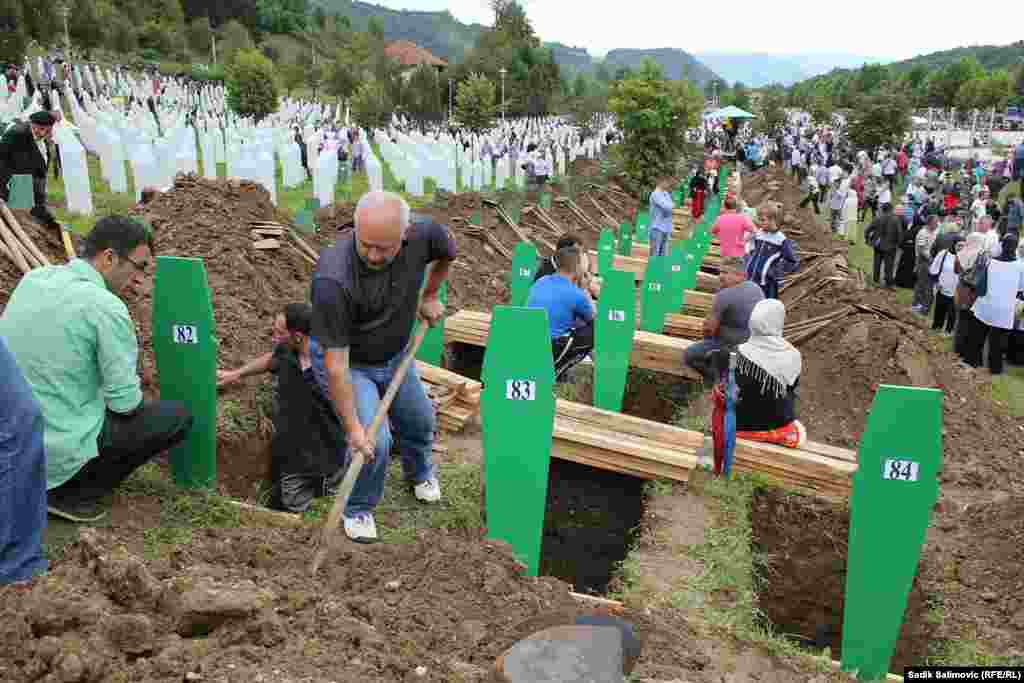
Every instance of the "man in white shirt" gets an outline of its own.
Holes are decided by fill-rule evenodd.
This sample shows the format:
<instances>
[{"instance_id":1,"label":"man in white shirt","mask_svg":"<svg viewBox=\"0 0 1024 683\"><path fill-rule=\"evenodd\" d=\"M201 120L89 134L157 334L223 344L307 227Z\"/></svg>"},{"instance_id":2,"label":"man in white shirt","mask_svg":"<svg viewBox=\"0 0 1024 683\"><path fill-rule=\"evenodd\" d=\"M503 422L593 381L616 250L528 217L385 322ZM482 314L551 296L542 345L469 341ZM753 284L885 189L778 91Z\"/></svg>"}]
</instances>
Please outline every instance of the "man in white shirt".
<instances>
[{"instance_id":1,"label":"man in white shirt","mask_svg":"<svg viewBox=\"0 0 1024 683\"><path fill-rule=\"evenodd\" d=\"M895 190L895 182L897 170L897 162L895 158L890 156L885 159L882 163L883 175L892 190Z\"/></svg>"}]
</instances>

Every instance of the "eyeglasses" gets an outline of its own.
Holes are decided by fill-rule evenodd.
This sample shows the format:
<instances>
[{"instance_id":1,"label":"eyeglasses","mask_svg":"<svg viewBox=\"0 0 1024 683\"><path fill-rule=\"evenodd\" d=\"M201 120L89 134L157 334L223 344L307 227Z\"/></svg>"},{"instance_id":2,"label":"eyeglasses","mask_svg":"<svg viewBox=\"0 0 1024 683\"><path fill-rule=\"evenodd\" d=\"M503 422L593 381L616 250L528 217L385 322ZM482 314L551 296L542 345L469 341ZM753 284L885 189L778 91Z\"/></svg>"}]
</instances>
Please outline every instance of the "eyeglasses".
<instances>
[{"instance_id":1,"label":"eyeglasses","mask_svg":"<svg viewBox=\"0 0 1024 683\"><path fill-rule=\"evenodd\" d=\"M139 263L127 256L120 256L129 263L138 271L144 275L148 274L147 267L148 269L149 263L147 262Z\"/></svg>"}]
</instances>

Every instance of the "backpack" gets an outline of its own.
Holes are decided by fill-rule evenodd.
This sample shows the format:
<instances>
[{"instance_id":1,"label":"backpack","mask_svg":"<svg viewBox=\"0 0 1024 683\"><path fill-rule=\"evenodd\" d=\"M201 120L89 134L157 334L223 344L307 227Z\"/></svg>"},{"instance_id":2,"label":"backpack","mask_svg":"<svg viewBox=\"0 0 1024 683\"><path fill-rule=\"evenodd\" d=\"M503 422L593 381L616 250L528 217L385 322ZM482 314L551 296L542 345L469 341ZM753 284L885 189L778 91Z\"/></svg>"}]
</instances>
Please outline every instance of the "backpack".
<instances>
[{"instance_id":1,"label":"backpack","mask_svg":"<svg viewBox=\"0 0 1024 683\"><path fill-rule=\"evenodd\" d=\"M970 309L978 298L987 294L987 282L988 254L983 254L978 256L973 266L961 273L955 294L956 305L962 309Z\"/></svg>"}]
</instances>

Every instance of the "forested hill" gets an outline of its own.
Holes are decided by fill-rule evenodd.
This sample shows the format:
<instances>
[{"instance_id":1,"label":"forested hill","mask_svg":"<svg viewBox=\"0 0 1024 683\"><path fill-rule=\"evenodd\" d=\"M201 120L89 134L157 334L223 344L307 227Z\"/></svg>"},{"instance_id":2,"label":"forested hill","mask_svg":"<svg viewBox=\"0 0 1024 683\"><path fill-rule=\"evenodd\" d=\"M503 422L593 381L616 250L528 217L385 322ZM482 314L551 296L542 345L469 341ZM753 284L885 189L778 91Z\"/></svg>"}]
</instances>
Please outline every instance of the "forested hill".
<instances>
[{"instance_id":1,"label":"forested hill","mask_svg":"<svg viewBox=\"0 0 1024 683\"><path fill-rule=\"evenodd\" d=\"M475 45L485 27L479 24L463 24L447 11L425 11L397 10L357 0L312 0L311 5L321 7L329 14L340 14L347 17L355 29L366 31L371 19L376 19L387 40L408 40L428 50L437 56L451 62L460 62L464 54Z\"/></svg>"},{"instance_id":2,"label":"forested hill","mask_svg":"<svg viewBox=\"0 0 1024 683\"><path fill-rule=\"evenodd\" d=\"M931 53L894 63L890 66L897 71L909 71L918 66L923 66L929 69L941 69L958 62L965 57L974 57L982 67L988 70L1009 68L1024 63L1024 40L1007 45L999 46L990 45L962 47Z\"/></svg>"},{"instance_id":3,"label":"forested hill","mask_svg":"<svg viewBox=\"0 0 1024 683\"><path fill-rule=\"evenodd\" d=\"M386 40L408 40L451 62L459 62L467 51L474 46L485 27L478 24L463 24L446 11L440 12L397 10L358 0L311 0L311 5L321 7L329 14L340 14L349 18L354 29L367 30L371 19L375 19L382 29ZM667 48L663 49L613 49L604 62L611 73L622 67L637 69L646 58L653 59L662 66L667 77L674 79L687 78L700 85L718 76L698 60L682 49ZM556 63L568 72L592 73L599 62L582 47L571 47L555 42L545 43L552 51Z\"/></svg>"}]
</instances>

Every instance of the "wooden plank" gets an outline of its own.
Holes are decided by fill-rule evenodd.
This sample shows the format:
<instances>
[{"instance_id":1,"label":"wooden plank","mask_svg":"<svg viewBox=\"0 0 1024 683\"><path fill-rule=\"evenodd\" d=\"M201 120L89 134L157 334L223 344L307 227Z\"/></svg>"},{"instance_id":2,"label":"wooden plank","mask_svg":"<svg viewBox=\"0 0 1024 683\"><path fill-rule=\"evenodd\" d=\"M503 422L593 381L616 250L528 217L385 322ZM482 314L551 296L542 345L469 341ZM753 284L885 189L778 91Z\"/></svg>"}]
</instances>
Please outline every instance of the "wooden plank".
<instances>
[{"instance_id":1,"label":"wooden plank","mask_svg":"<svg viewBox=\"0 0 1024 683\"><path fill-rule=\"evenodd\" d=\"M280 241L272 238L255 241L252 245L253 248L259 250L272 250L280 248Z\"/></svg>"},{"instance_id":2,"label":"wooden plank","mask_svg":"<svg viewBox=\"0 0 1024 683\"><path fill-rule=\"evenodd\" d=\"M701 379L699 373L684 365L682 360L684 352L693 342L684 339L637 330L634 335L634 342L630 363L633 366L662 372L699 381ZM445 342L456 342L479 346L486 346L489 334L490 314L463 310L445 319Z\"/></svg>"},{"instance_id":3,"label":"wooden plank","mask_svg":"<svg viewBox=\"0 0 1024 683\"><path fill-rule=\"evenodd\" d=\"M272 237L278 237L283 236L285 232L283 228L263 227L255 227L251 230L253 232Z\"/></svg>"}]
</instances>

